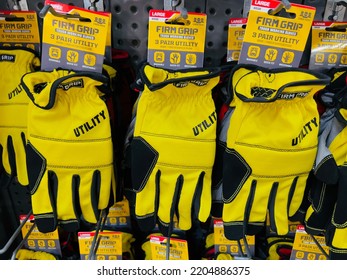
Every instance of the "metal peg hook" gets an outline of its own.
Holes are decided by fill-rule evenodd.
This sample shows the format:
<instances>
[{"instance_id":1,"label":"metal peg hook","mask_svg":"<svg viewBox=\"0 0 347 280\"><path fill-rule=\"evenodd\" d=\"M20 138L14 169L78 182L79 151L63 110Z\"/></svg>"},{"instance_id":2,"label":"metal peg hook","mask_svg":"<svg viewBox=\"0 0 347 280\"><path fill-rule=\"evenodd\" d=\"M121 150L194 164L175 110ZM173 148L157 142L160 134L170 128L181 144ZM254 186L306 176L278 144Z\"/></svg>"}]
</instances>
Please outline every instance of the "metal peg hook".
<instances>
[{"instance_id":1,"label":"metal peg hook","mask_svg":"<svg viewBox=\"0 0 347 280\"><path fill-rule=\"evenodd\" d=\"M39 13L39 16L42 18L44 18L48 12L49 12L55 16L57 17L61 17L67 19L75 19L84 20L89 20L86 18L81 17L79 14L58 13L51 5L45 5Z\"/></svg>"},{"instance_id":2,"label":"metal peg hook","mask_svg":"<svg viewBox=\"0 0 347 280\"><path fill-rule=\"evenodd\" d=\"M97 11L96 1L97 2L99 1L97 0L89 0L90 4L90 7L89 5L88 10L95 11Z\"/></svg>"},{"instance_id":3,"label":"metal peg hook","mask_svg":"<svg viewBox=\"0 0 347 280\"><path fill-rule=\"evenodd\" d=\"M290 4L289 0L283 0L281 1L283 4L285 9L287 9L287 10L291 8L291 2Z\"/></svg>"},{"instance_id":4,"label":"metal peg hook","mask_svg":"<svg viewBox=\"0 0 347 280\"><path fill-rule=\"evenodd\" d=\"M13 10L15 10L20 11L21 9L19 2L19 0L13 0Z\"/></svg>"},{"instance_id":5,"label":"metal peg hook","mask_svg":"<svg viewBox=\"0 0 347 280\"><path fill-rule=\"evenodd\" d=\"M30 217L32 213L31 209L27 215L26 215L25 219L21 222L19 226L16 230L12 235L11 237L6 244L1 250L0 248L0 255L6 252L8 249L10 247L21 231L26 222Z\"/></svg>"},{"instance_id":6,"label":"metal peg hook","mask_svg":"<svg viewBox=\"0 0 347 280\"><path fill-rule=\"evenodd\" d=\"M282 9L286 9L287 10L291 8L291 3L287 0L283 0L281 1L280 1L279 5L274 9L269 10L268 12L270 15L274 15L281 11Z\"/></svg>"},{"instance_id":7,"label":"metal peg hook","mask_svg":"<svg viewBox=\"0 0 347 280\"><path fill-rule=\"evenodd\" d=\"M181 4L181 0L171 0L171 7L173 11L175 11L177 7Z\"/></svg>"}]
</instances>

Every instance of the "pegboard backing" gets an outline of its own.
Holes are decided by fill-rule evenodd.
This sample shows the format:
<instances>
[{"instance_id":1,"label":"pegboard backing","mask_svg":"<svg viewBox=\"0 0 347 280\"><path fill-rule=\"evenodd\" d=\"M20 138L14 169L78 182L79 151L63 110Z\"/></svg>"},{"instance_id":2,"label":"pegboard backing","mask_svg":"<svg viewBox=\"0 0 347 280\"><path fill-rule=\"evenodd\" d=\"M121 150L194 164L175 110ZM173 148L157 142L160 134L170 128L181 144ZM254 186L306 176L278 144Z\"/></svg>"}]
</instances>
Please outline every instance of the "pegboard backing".
<instances>
[{"instance_id":1,"label":"pegboard backing","mask_svg":"<svg viewBox=\"0 0 347 280\"><path fill-rule=\"evenodd\" d=\"M230 18L238 18L242 17L243 11L243 5L240 5L240 0L221 0L217 1L211 0L207 0L206 4L207 24L206 38L205 51L205 66L216 66L220 65L227 52L227 45L228 23Z\"/></svg>"},{"instance_id":2,"label":"pegboard backing","mask_svg":"<svg viewBox=\"0 0 347 280\"><path fill-rule=\"evenodd\" d=\"M150 1L134 0L131 1L127 0L110 0L110 11L112 14L112 37L113 47L117 49L126 50L129 54L133 63L137 64L146 59L148 38L148 14L150 9L163 9L163 1L154 0Z\"/></svg>"},{"instance_id":3,"label":"pegboard backing","mask_svg":"<svg viewBox=\"0 0 347 280\"><path fill-rule=\"evenodd\" d=\"M326 0L303 0L303 4L305 5L312 6L316 8L316 11L314 20L318 21L322 21L323 20L326 4Z\"/></svg>"}]
</instances>

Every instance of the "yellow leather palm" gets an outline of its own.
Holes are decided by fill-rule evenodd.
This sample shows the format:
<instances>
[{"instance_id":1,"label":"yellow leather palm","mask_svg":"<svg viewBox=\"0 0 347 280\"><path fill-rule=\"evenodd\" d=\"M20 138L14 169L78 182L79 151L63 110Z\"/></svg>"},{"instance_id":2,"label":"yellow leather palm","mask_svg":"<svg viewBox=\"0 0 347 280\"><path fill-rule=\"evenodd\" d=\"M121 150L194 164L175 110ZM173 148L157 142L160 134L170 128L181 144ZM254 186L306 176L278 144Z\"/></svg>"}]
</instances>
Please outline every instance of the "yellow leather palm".
<instances>
[{"instance_id":1,"label":"yellow leather palm","mask_svg":"<svg viewBox=\"0 0 347 280\"><path fill-rule=\"evenodd\" d=\"M191 229L193 214L200 221L206 221L210 213L211 203L211 175L215 152L216 140L216 116L215 107L212 97L211 90L219 81L218 71L212 71L197 69L188 71L170 71L145 65L141 71L141 77L145 85L137 104L136 119L134 130L134 137L131 144L131 162L132 184L136 194L135 214L141 229L150 231L158 221L161 231L166 235L174 213L178 216L178 228L184 230Z\"/></svg>"},{"instance_id":2,"label":"yellow leather palm","mask_svg":"<svg viewBox=\"0 0 347 280\"><path fill-rule=\"evenodd\" d=\"M22 80L23 86L32 100L28 107L28 133L27 156L29 179L33 212L38 229L42 232L49 232L54 230L58 223L68 231L74 231L78 229L81 218L90 223L96 223L99 216L99 211L108 207L110 196L114 188L113 149L109 114L101 91L97 88L108 81L102 74L83 72L76 73L63 70L55 70L51 72L37 72L24 75Z\"/></svg>"},{"instance_id":3,"label":"yellow leather palm","mask_svg":"<svg viewBox=\"0 0 347 280\"><path fill-rule=\"evenodd\" d=\"M0 48L0 69L1 73L0 78L1 91L0 98L0 145L2 148L2 162L6 173L12 176L17 176L18 181L21 185L28 186L28 178L26 164L25 148L27 127L27 107L30 100L20 84L22 76L26 73L34 71L40 66L40 61L36 54L31 50L27 49L13 48Z\"/></svg>"},{"instance_id":4,"label":"yellow leather palm","mask_svg":"<svg viewBox=\"0 0 347 280\"><path fill-rule=\"evenodd\" d=\"M319 114L313 96L316 92L324 87L330 80L326 75L315 73L302 69L275 69L271 70L250 65L237 65L231 74L230 87L233 97L231 104L235 109L230 119L223 162L223 216L225 236L232 240L239 240L246 234L252 235L257 233L263 228L267 213L269 209L270 225L272 230L280 235L288 233L288 218L294 215L300 206L303 196L307 177L313 166L317 149L318 138Z\"/></svg>"}]
</instances>

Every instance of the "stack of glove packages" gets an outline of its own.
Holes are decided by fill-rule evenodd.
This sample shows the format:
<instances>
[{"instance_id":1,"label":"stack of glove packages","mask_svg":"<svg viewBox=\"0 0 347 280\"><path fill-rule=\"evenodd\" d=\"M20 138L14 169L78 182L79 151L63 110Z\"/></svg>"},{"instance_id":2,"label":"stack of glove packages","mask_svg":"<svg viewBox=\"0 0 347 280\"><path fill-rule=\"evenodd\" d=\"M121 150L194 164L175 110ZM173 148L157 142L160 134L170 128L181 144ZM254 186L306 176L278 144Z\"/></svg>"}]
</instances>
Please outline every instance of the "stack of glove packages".
<instances>
[{"instance_id":1,"label":"stack of glove packages","mask_svg":"<svg viewBox=\"0 0 347 280\"><path fill-rule=\"evenodd\" d=\"M100 211L108 208L114 199L116 185L113 162L113 149L110 118L105 99L105 93L101 90L110 82L106 76L98 73L69 71L61 69L50 71L39 71L25 74L22 78L22 85L31 100L28 106L27 159L29 186L31 193L32 208L38 230L42 232L50 232L55 230L59 224L64 231L77 231L80 227L81 221L96 224L100 216Z\"/></svg>"},{"instance_id":2,"label":"stack of glove packages","mask_svg":"<svg viewBox=\"0 0 347 280\"><path fill-rule=\"evenodd\" d=\"M230 98L229 109L226 113L219 129L218 153L214 171L214 194L221 196L213 199L216 203L216 208L223 211L213 211L213 215L222 217L224 224L224 235L231 240L238 240L243 239L245 235L255 235L264 229L266 218L269 214L270 229L279 235L285 235L289 232L288 221L298 210L303 199L307 177L314 164L318 144L319 116L316 103L313 97L315 93L324 88L330 81L330 76L304 69L293 68L269 69L256 66L239 64L231 72L229 84Z\"/></svg>"},{"instance_id":3,"label":"stack of glove packages","mask_svg":"<svg viewBox=\"0 0 347 280\"><path fill-rule=\"evenodd\" d=\"M40 60L38 56L33 50L29 49L14 47L0 47L0 68L1 72L0 81L2 92L0 96L0 144L2 151L2 161L5 172L12 178L16 177L17 181L24 186L29 185L26 165L26 154L25 150L27 129L27 108L30 100L26 93L21 86L21 79L24 74L38 70L40 66Z\"/></svg>"},{"instance_id":4,"label":"stack of glove packages","mask_svg":"<svg viewBox=\"0 0 347 280\"><path fill-rule=\"evenodd\" d=\"M130 157L131 189L135 195L134 205L135 219L140 230L144 232L150 232L158 225L160 232L165 236L170 236L174 217L176 215L178 223L177 227L182 230L190 230L194 221L204 222L209 218L211 207L211 179L216 147L216 110L212 95L212 89L219 83L219 69L190 69L177 71L161 69L145 64L140 70L140 79L144 86L134 107L134 114L129 130L127 138Z\"/></svg>"},{"instance_id":5,"label":"stack of glove packages","mask_svg":"<svg viewBox=\"0 0 347 280\"><path fill-rule=\"evenodd\" d=\"M310 205L307 210L304 223L306 232L313 235L321 235L325 236L326 244L329 248L329 256L331 260L342 259L347 259L347 168L346 164L347 148L347 97L346 93L347 87L346 85L347 69L333 69L329 73L332 77L331 85L325 90L320 92L319 98L326 109L321 117L320 125L318 150L311 178L308 182L309 196Z\"/></svg>"}]
</instances>

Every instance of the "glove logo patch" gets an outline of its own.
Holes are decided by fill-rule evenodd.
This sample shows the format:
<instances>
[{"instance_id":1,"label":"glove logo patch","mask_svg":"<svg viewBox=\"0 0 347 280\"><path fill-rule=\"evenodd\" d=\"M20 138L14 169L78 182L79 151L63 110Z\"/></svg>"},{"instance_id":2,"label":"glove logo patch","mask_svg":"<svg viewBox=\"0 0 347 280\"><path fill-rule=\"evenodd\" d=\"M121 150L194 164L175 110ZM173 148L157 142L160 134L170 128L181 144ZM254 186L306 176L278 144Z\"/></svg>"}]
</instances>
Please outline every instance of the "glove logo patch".
<instances>
[{"instance_id":1,"label":"glove logo patch","mask_svg":"<svg viewBox=\"0 0 347 280\"><path fill-rule=\"evenodd\" d=\"M189 83L191 83L197 86L204 86L210 81L208 80L193 80L189 81L173 83L174 86L179 88L183 88L187 86L188 86Z\"/></svg>"},{"instance_id":2,"label":"glove logo patch","mask_svg":"<svg viewBox=\"0 0 347 280\"><path fill-rule=\"evenodd\" d=\"M19 93L23 91L23 89L20 83L14 90L9 93L8 94L8 98L11 99L16 96L20 94Z\"/></svg>"},{"instance_id":3,"label":"glove logo patch","mask_svg":"<svg viewBox=\"0 0 347 280\"><path fill-rule=\"evenodd\" d=\"M296 146L297 145L312 131L314 127L318 128L318 125L316 117L315 117L312 119L304 125L300 133L296 138L292 139L292 146ZM311 125L312 123L313 125L313 126Z\"/></svg>"},{"instance_id":4,"label":"glove logo patch","mask_svg":"<svg viewBox=\"0 0 347 280\"><path fill-rule=\"evenodd\" d=\"M279 94L278 98L281 99L294 99L294 98L298 97L302 98L307 96L310 93L308 92L297 92L293 93L283 93Z\"/></svg>"},{"instance_id":5,"label":"glove logo patch","mask_svg":"<svg viewBox=\"0 0 347 280\"><path fill-rule=\"evenodd\" d=\"M252 87L251 90L251 95L255 97L259 97L270 98L276 90L268 88L258 87Z\"/></svg>"},{"instance_id":6,"label":"glove logo patch","mask_svg":"<svg viewBox=\"0 0 347 280\"><path fill-rule=\"evenodd\" d=\"M195 137L196 136L200 134L200 132L204 132L206 130L215 123L217 119L216 113L215 111L210 115L209 115L207 119L204 120L200 123L197 126L193 127L193 131Z\"/></svg>"},{"instance_id":7,"label":"glove logo patch","mask_svg":"<svg viewBox=\"0 0 347 280\"><path fill-rule=\"evenodd\" d=\"M15 57L16 57L15 55L5 54L0 54L0 62L6 61L7 62L15 62Z\"/></svg>"},{"instance_id":8,"label":"glove logo patch","mask_svg":"<svg viewBox=\"0 0 347 280\"><path fill-rule=\"evenodd\" d=\"M70 81L66 83L60 83L58 87L64 90L65 91L69 90L71 87L75 87L82 88L84 87L84 84L83 79L75 79L77 80Z\"/></svg>"},{"instance_id":9,"label":"glove logo patch","mask_svg":"<svg viewBox=\"0 0 347 280\"><path fill-rule=\"evenodd\" d=\"M75 136L78 137L94 128L101 123L101 121L106 119L105 112L103 109L102 111L88 121L79 126L74 129Z\"/></svg>"}]
</instances>

